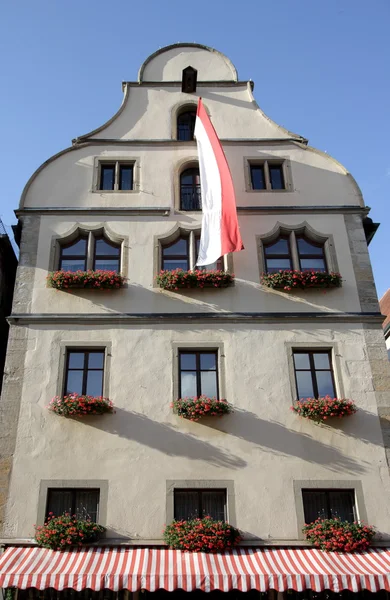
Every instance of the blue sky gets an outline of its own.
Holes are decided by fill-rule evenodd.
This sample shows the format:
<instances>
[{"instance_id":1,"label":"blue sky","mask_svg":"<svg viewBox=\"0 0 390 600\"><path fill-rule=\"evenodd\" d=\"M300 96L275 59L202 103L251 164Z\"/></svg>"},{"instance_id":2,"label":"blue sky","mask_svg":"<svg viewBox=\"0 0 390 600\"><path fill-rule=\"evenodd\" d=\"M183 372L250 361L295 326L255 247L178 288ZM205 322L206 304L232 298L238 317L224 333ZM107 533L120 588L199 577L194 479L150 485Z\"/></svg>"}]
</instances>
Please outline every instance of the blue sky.
<instances>
[{"instance_id":1,"label":"blue sky","mask_svg":"<svg viewBox=\"0 0 390 600\"><path fill-rule=\"evenodd\" d=\"M122 100L121 80L136 80L139 65L157 48L176 42L196 42L212 46L228 55L238 69L240 79L254 79L257 103L276 122L308 138L311 145L326 151L345 165L358 181L374 221L382 222L370 248L379 296L390 286L389 234L390 140L390 40L389 36L390 0L264 0L198 0L193 3L174 0L138 2L121 0L14 0L1 3L0 18L1 93L0 98L1 129L3 140L0 151L3 180L0 202L0 215L7 226L15 222L13 211L17 206L23 186L34 170L50 156L71 144L71 139L92 130L113 115Z\"/></svg>"}]
</instances>

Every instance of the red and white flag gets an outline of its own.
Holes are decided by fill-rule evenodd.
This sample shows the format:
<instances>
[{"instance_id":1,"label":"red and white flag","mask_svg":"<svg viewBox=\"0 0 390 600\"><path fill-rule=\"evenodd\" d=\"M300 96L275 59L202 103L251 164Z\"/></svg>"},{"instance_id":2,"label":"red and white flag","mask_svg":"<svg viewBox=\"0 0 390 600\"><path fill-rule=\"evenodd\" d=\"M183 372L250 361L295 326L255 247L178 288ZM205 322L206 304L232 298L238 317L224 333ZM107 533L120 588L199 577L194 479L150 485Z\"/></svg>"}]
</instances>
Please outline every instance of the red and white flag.
<instances>
[{"instance_id":1,"label":"red and white flag","mask_svg":"<svg viewBox=\"0 0 390 600\"><path fill-rule=\"evenodd\" d=\"M198 149L203 217L198 260L196 265L200 266L213 265L222 255L244 249L242 242L238 224L234 188L229 167L219 139L200 98L199 98L195 128L195 135Z\"/></svg>"}]
</instances>

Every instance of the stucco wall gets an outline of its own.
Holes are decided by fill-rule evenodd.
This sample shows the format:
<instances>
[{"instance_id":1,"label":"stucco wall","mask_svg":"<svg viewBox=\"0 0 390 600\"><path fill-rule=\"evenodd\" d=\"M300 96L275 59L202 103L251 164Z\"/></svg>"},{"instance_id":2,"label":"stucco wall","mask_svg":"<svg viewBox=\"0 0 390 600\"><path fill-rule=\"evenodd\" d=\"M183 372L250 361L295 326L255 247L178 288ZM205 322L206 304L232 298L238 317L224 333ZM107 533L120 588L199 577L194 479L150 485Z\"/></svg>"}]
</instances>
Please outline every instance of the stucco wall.
<instances>
[{"instance_id":1,"label":"stucco wall","mask_svg":"<svg viewBox=\"0 0 390 600\"><path fill-rule=\"evenodd\" d=\"M390 534L390 508L385 500L390 484L363 333L359 326L341 324L332 330L313 324L286 327L282 325L223 325L217 327L176 325L127 327L117 326L96 328L80 326L59 328L55 324L30 328L18 431L5 529L6 536L31 537L37 517L39 481L50 479L109 480L107 523L110 537L121 535L146 539L160 538L165 519L165 480L180 479L201 480L234 480L237 525L251 536L290 539L298 536L293 486L293 480L358 480L362 482L367 517L383 534ZM225 363L227 399L235 406L235 413L221 419L197 423L186 422L173 415L169 405L173 397L173 342L222 342ZM64 419L48 412L45 407L57 391L61 343L112 342L109 393L117 408L116 414L78 420ZM339 368L336 378L338 389L356 402L360 410L356 415L329 427L319 426L295 416L289 409L293 398L288 366L288 343L317 343L333 345Z\"/></svg>"}]
</instances>

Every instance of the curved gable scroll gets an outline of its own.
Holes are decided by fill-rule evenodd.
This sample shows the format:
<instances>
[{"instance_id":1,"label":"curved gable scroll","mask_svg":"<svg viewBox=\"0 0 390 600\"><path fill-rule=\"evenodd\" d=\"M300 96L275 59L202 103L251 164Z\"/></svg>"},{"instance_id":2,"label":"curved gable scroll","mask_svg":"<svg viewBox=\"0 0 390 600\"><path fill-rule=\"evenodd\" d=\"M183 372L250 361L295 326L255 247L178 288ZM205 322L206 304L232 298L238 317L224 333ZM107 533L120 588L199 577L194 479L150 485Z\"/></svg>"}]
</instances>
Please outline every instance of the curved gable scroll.
<instances>
[{"instance_id":1,"label":"curved gable scroll","mask_svg":"<svg viewBox=\"0 0 390 600\"><path fill-rule=\"evenodd\" d=\"M128 268L128 238L118 235L110 229L107 225L102 223L90 226L82 225L77 223L63 235L57 235L52 237L48 269L50 271L57 271L60 258L61 247L71 243L77 239L83 237L88 239L88 248L87 252L88 260L88 264L87 269L92 269L92 259L94 252L94 245L95 239L102 238L106 239L108 243L115 245L120 249L120 267L119 271L122 276L127 276Z\"/></svg>"}]
</instances>

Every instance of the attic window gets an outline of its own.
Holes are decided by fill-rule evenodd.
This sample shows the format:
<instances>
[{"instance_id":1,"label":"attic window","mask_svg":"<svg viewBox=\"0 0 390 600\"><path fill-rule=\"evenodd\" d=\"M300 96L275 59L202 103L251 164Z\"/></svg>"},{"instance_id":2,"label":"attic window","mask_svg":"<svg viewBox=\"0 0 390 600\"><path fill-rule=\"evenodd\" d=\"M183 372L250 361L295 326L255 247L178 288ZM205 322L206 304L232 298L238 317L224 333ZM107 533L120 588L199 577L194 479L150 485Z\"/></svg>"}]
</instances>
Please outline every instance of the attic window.
<instances>
[{"instance_id":1,"label":"attic window","mask_svg":"<svg viewBox=\"0 0 390 600\"><path fill-rule=\"evenodd\" d=\"M185 93L193 93L196 91L197 77L197 70L189 66L183 70L182 75L182 91Z\"/></svg>"}]
</instances>

